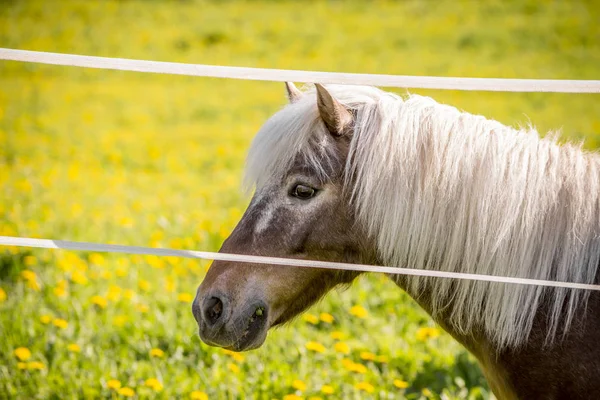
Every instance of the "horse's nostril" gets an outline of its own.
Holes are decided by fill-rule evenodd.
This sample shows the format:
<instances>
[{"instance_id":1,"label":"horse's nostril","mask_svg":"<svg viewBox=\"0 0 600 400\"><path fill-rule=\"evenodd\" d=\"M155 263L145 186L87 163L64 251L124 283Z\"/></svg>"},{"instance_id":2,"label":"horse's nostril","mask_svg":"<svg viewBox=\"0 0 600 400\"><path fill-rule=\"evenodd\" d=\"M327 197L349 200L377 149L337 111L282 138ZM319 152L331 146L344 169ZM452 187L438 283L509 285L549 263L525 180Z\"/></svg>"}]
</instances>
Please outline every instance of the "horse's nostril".
<instances>
[{"instance_id":1,"label":"horse's nostril","mask_svg":"<svg viewBox=\"0 0 600 400\"><path fill-rule=\"evenodd\" d=\"M218 297L212 297L206 301L205 306L205 316L209 324L215 324L220 318L222 314L223 310L223 303Z\"/></svg>"}]
</instances>

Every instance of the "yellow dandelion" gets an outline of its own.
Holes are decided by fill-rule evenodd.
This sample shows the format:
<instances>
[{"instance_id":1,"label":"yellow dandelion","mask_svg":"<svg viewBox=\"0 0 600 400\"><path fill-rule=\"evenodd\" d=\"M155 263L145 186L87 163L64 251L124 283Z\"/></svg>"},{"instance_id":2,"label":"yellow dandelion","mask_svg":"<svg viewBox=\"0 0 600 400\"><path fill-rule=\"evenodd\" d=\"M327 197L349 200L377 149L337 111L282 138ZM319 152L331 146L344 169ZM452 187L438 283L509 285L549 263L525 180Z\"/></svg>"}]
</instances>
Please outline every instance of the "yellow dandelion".
<instances>
[{"instance_id":1,"label":"yellow dandelion","mask_svg":"<svg viewBox=\"0 0 600 400\"><path fill-rule=\"evenodd\" d=\"M320 353L324 353L326 350L326 348L321 344L317 342L311 341L307 343L306 343L305 347L309 350Z\"/></svg>"},{"instance_id":2,"label":"yellow dandelion","mask_svg":"<svg viewBox=\"0 0 600 400\"><path fill-rule=\"evenodd\" d=\"M105 265L106 261L104 256L102 254L96 253L91 253L89 257L89 262L96 265L101 266Z\"/></svg>"},{"instance_id":3,"label":"yellow dandelion","mask_svg":"<svg viewBox=\"0 0 600 400\"><path fill-rule=\"evenodd\" d=\"M73 282L81 285L85 285L88 283L88 279L85 273L81 271L77 270L76 270L71 273L71 277L70 278Z\"/></svg>"},{"instance_id":4,"label":"yellow dandelion","mask_svg":"<svg viewBox=\"0 0 600 400\"><path fill-rule=\"evenodd\" d=\"M0 288L0 303L1 303L7 300L7 295L4 289Z\"/></svg>"},{"instance_id":5,"label":"yellow dandelion","mask_svg":"<svg viewBox=\"0 0 600 400\"><path fill-rule=\"evenodd\" d=\"M41 362L37 361L27 362L27 369L32 370L41 370L45 369L45 365Z\"/></svg>"},{"instance_id":6,"label":"yellow dandelion","mask_svg":"<svg viewBox=\"0 0 600 400\"><path fill-rule=\"evenodd\" d=\"M61 286L53 288L53 293L58 297L64 297L67 295L67 291L65 287L62 287Z\"/></svg>"},{"instance_id":7,"label":"yellow dandelion","mask_svg":"<svg viewBox=\"0 0 600 400\"><path fill-rule=\"evenodd\" d=\"M68 327L68 323L66 320L58 318L57 318L52 321L53 325L61 329L65 329Z\"/></svg>"},{"instance_id":8,"label":"yellow dandelion","mask_svg":"<svg viewBox=\"0 0 600 400\"><path fill-rule=\"evenodd\" d=\"M143 313L147 313L149 311L149 307L147 305L143 304L137 304L135 307L138 312Z\"/></svg>"},{"instance_id":9,"label":"yellow dandelion","mask_svg":"<svg viewBox=\"0 0 600 400\"><path fill-rule=\"evenodd\" d=\"M97 295L96 295L90 298L91 303L98 307L103 309L106 308L106 307L108 303L107 299L101 296Z\"/></svg>"},{"instance_id":10,"label":"yellow dandelion","mask_svg":"<svg viewBox=\"0 0 600 400\"><path fill-rule=\"evenodd\" d=\"M348 344L344 342L339 342L334 345L334 350L337 352L344 354L349 354L350 352L350 348Z\"/></svg>"},{"instance_id":11,"label":"yellow dandelion","mask_svg":"<svg viewBox=\"0 0 600 400\"><path fill-rule=\"evenodd\" d=\"M51 316L47 315L43 315L41 316L40 317L40 322L43 324L49 324L51 322L52 318Z\"/></svg>"},{"instance_id":12,"label":"yellow dandelion","mask_svg":"<svg viewBox=\"0 0 600 400\"><path fill-rule=\"evenodd\" d=\"M68 350L72 352L77 353L81 352L81 349L79 345L74 343L73 344L69 344L67 347Z\"/></svg>"},{"instance_id":13,"label":"yellow dandelion","mask_svg":"<svg viewBox=\"0 0 600 400\"><path fill-rule=\"evenodd\" d=\"M27 368L27 363L23 362L18 362L17 365L18 369L23 370Z\"/></svg>"},{"instance_id":14,"label":"yellow dandelion","mask_svg":"<svg viewBox=\"0 0 600 400\"><path fill-rule=\"evenodd\" d=\"M393 379L393 385L397 387L397 388L404 389L408 387L409 386L408 382L399 379L395 379L394 381Z\"/></svg>"},{"instance_id":15,"label":"yellow dandelion","mask_svg":"<svg viewBox=\"0 0 600 400\"><path fill-rule=\"evenodd\" d=\"M24 361L28 360L31 356L31 353L29 349L24 347L20 347L14 350L14 354L19 360Z\"/></svg>"},{"instance_id":16,"label":"yellow dandelion","mask_svg":"<svg viewBox=\"0 0 600 400\"><path fill-rule=\"evenodd\" d=\"M236 361L240 362L244 361L245 357L240 353L231 351L230 350L222 349L223 353L230 356Z\"/></svg>"},{"instance_id":17,"label":"yellow dandelion","mask_svg":"<svg viewBox=\"0 0 600 400\"><path fill-rule=\"evenodd\" d=\"M128 387L123 387L119 389L118 388L117 393L120 395L126 397L133 397L135 394L134 390Z\"/></svg>"},{"instance_id":18,"label":"yellow dandelion","mask_svg":"<svg viewBox=\"0 0 600 400\"><path fill-rule=\"evenodd\" d=\"M295 394L288 394L283 396L283 400L303 400L303 398L302 397Z\"/></svg>"},{"instance_id":19,"label":"yellow dandelion","mask_svg":"<svg viewBox=\"0 0 600 400\"><path fill-rule=\"evenodd\" d=\"M114 317L112 321L113 325L117 327L123 327L126 323L128 321L128 317L125 315L118 315Z\"/></svg>"},{"instance_id":20,"label":"yellow dandelion","mask_svg":"<svg viewBox=\"0 0 600 400\"><path fill-rule=\"evenodd\" d=\"M309 323L314 325L318 324L319 320L319 318L313 314L307 313L302 316L302 318L303 320Z\"/></svg>"},{"instance_id":21,"label":"yellow dandelion","mask_svg":"<svg viewBox=\"0 0 600 400\"><path fill-rule=\"evenodd\" d=\"M344 332L338 331L334 331L329 335L335 340L343 340L346 336Z\"/></svg>"},{"instance_id":22,"label":"yellow dandelion","mask_svg":"<svg viewBox=\"0 0 600 400\"><path fill-rule=\"evenodd\" d=\"M424 341L431 338L435 338L439 336L440 335L440 331L438 329L429 327L422 327L417 330L416 334L416 338L420 341Z\"/></svg>"},{"instance_id":23,"label":"yellow dandelion","mask_svg":"<svg viewBox=\"0 0 600 400\"><path fill-rule=\"evenodd\" d=\"M107 300L112 301L118 301L120 298L122 291L123 291L121 287L114 285L110 285L108 291L106 295Z\"/></svg>"},{"instance_id":24,"label":"yellow dandelion","mask_svg":"<svg viewBox=\"0 0 600 400\"><path fill-rule=\"evenodd\" d=\"M22 270L20 274L23 279L27 281L33 281L37 279L37 277L36 273L30 270Z\"/></svg>"},{"instance_id":25,"label":"yellow dandelion","mask_svg":"<svg viewBox=\"0 0 600 400\"><path fill-rule=\"evenodd\" d=\"M113 278L112 272L104 270L100 272L100 278L104 279L105 280L109 280Z\"/></svg>"},{"instance_id":26,"label":"yellow dandelion","mask_svg":"<svg viewBox=\"0 0 600 400\"><path fill-rule=\"evenodd\" d=\"M332 315L328 313L321 313L320 316L320 320L324 322L329 324L333 323L334 319L333 315Z\"/></svg>"},{"instance_id":27,"label":"yellow dandelion","mask_svg":"<svg viewBox=\"0 0 600 400\"><path fill-rule=\"evenodd\" d=\"M350 313L355 316L359 318L363 318L367 317L368 313L368 312L364 307L357 305L355 306L354 306L350 309Z\"/></svg>"},{"instance_id":28,"label":"yellow dandelion","mask_svg":"<svg viewBox=\"0 0 600 400\"><path fill-rule=\"evenodd\" d=\"M360 373L363 374L367 372L367 368L363 365L359 363L356 363L351 360L347 359L342 359L342 364L344 368L352 372Z\"/></svg>"},{"instance_id":29,"label":"yellow dandelion","mask_svg":"<svg viewBox=\"0 0 600 400\"><path fill-rule=\"evenodd\" d=\"M36 264L37 262L37 261L36 257L32 255L29 255L24 257L23 262L25 266L32 266Z\"/></svg>"},{"instance_id":30,"label":"yellow dandelion","mask_svg":"<svg viewBox=\"0 0 600 400\"><path fill-rule=\"evenodd\" d=\"M187 293L180 293L177 298L178 300L178 301L187 303L192 302L193 298L193 297L191 294Z\"/></svg>"},{"instance_id":31,"label":"yellow dandelion","mask_svg":"<svg viewBox=\"0 0 600 400\"><path fill-rule=\"evenodd\" d=\"M359 382L359 383L355 385L355 388L359 390L365 391L369 393L373 393L375 389L374 386L369 383L365 382Z\"/></svg>"},{"instance_id":32,"label":"yellow dandelion","mask_svg":"<svg viewBox=\"0 0 600 400\"><path fill-rule=\"evenodd\" d=\"M125 290L124 290L123 294L126 299L133 299L135 296L135 291L134 291L131 289L127 289Z\"/></svg>"},{"instance_id":33,"label":"yellow dandelion","mask_svg":"<svg viewBox=\"0 0 600 400\"><path fill-rule=\"evenodd\" d=\"M312 396L307 399L309 400L324 400L321 397L317 396Z\"/></svg>"},{"instance_id":34,"label":"yellow dandelion","mask_svg":"<svg viewBox=\"0 0 600 400\"><path fill-rule=\"evenodd\" d=\"M230 363L228 363L227 366L228 369L233 372L237 374L238 372L239 374L240 369L237 365Z\"/></svg>"},{"instance_id":35,"label":"yellow dandelion","mask_svg":"<svg viewBox=\"0 0 600 400\"><path fill-rule=\"evenodd\" d=\"M368 352L365 351L360 353L360 358L364 360L372 361L376 360L377 356L375 354Z\"/></svg>"},{"instance_id":36,"label":"yellow dandelion","mask_svg":"<svg viewBox=\"0 0 600 400\"><path fill-rule=\"evenodd\" d=\"M165 353L161 349L155 348L154 348L150 350L150 356L153 357L159 358L163 358Z\"/></svg>"},{"instance_id":37,"label":"yellow dandelion","mask_svg":"<svg viewBox=\"0 0 600 400\"><path fill-rule=\"evenodd\" d=\"M334 388L332 386L328 385L323 385L321 388L321 392L325 394L333 394L334 392Z\"/></svg>"},{"instance_id":38,"label":"yellow dandelion","mask_svg":"<svg viewBox=\"0 0 600 400\"><path fill-rule=\"evenodd\" d=\"M138 283L138 287L142 290L146 292L150 291L151 289L151 285L148 281L141 279Z\"/></svg>"},{"instance_id":39,"label":"yellow dandelion","mask_svg":"<svg viewBox=\"0 0 600 400\"><path fill-rule=\"evenodd\" d=\"M121 386L122 386L120 381L115 379L112 379L107 381L106 386L110 389L117 390L121 388Z\"/></svg>"},{"instance_id":40,"label":"yellow dandelion","mask_svg":"<svg viewBox=\"0 0 600 400\"><path fill-rule=\"evenodd\" d=\"M40 291L41 289L41 287L38 281L36 280L27 280L26 283L27 287L35 291Z\"/></svg>"},{"instance_id":41,"label":"yellow dandelion","mask_svg":"<svg viewBox=\"0 0 600 400\"><path fill-rule=\"evenodd\" d=\"M292 382L292 387L300 391L305 391L307 387L305 383L301 380L300 380L297 379Z\"/></svg>"},{"instance_id":42,"label":"yellow dandelion","mask_svg":"<svg viewBox=\"0 0 600 400\"><path fill-rule=\"evenodd\" d=\"M150 378L145 381L145 386L149 387L155 391L158 392L162 390L163 389L163 385L162 384L158 379L154 378Z\"/></svg>"},{"instance_id":43,"label":"yellow dandelion","mask_svg":"<svg viewBox=\"0 0 600 400\"><path fill-rule=\"evenodd\" d=\"M192 391L190 394L190 399L193 400L208 400L208 397L206 393L201 391Z\"/></svg>"}]
</instances>

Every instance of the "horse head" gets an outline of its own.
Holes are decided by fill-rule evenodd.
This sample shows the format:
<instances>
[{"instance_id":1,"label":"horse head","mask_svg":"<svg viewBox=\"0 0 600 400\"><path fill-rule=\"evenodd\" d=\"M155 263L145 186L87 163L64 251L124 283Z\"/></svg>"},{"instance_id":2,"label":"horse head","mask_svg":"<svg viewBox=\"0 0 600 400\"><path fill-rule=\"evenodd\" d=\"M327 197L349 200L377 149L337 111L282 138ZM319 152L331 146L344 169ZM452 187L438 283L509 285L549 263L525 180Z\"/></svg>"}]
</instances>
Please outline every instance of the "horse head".
<instances>
[{"instance_id":1,"label":"horse head","mask_svg":"<svg viewBox=\"0 0 600 400\"><path fill-rule=\"evenodd\" d=\"M287 87L290 104L266 122L255 139L249 154L247 177L256 190L247 209L235 229L222 245L220 252L303 259L350 262L369 262L367 236L357 225L350 204L350 194L345 188L345 168L354 119L353 110L339 102L322 86L316 84L316 91L303 93L288 82ZM208 344L239 351L257 348L264 342L269 328L288 321L314 303L336 285L350 282L359 274L355 272L219 261L214 261L200 286L193 304L193 313L198 323L200 336Z\"/></svg>"}]
</instances>

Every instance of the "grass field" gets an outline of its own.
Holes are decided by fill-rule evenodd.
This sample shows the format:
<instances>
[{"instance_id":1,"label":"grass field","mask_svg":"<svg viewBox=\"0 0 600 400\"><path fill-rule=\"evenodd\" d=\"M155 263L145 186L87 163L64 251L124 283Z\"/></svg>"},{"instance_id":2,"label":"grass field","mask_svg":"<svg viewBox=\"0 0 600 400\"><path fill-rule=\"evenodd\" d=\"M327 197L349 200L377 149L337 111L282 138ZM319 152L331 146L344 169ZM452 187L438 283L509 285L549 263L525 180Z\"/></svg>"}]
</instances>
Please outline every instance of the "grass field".
<instances>
[{"instance_id":1,"label":"grass field","mask_svg":"<svg viewBox=\"0 0 600 400\"><path fill-rule=\"evenodd\" d=\"M347 291L333 293L294 323L271 332L263 348L236 355L202 344L189 305L209 263L178 259L0 248L0 398L37 399L102 398L262 399L335 398L489 398L489 390L474 360L395 286L379 275L362 278ZM239 189L246 149L261 123L285 103L283 84L80 69L0 61L0 234L216 251L242 214L248 199ZM0 1L0 47L182 62L335 71L451 76L598 79L600 60L600 9L593 1L433 2L425 1L367 2L185 1L4 1ZM584 140L586 148L600 147L600 99L598 95L497 93L444 91L414 91L511 125L534 124L542 132L561 128L565 139Z\"/></svg>"}]
</instances>

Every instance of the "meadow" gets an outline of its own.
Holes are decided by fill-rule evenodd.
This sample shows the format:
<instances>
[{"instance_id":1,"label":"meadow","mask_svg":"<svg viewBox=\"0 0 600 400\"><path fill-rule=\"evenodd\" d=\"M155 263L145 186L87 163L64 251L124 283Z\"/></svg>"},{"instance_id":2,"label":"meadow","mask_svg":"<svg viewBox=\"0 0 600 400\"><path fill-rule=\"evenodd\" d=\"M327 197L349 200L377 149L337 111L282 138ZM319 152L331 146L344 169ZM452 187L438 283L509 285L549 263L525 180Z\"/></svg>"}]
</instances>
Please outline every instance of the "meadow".
<instances>
[{"instance_id":1,"label":"meadow","mask_svg":"<svg viewBox=\"0 0 600 400\"><path fill-rule=\"evenodd\" d=\"M20 399L123 398L160 399L396 399L487 399L491 395L475 360L433 322L416 304L383 276L365 276L344 291L335 291L301 317L270 333L263 348L245 353L231 353L200 342L190 303L210 263L181 259L1 247L0 252L0 398ZM240 190L245 154L258 127L285 102L284 84L107 71L0 61L0 235L35 237L216 251L240 218L250 197ZM167 61L295 69L421 75L522 78L598 79L600 60L600 6L591 1L430 2L421 0L379 2L205 1L4 1L0 1L0 47ZM598 95L410 90L510 125L535 125L541 133L560 129L562 140L582 141L587 149L600 147L600 99Z\"/></svg>"}]
</instances>

